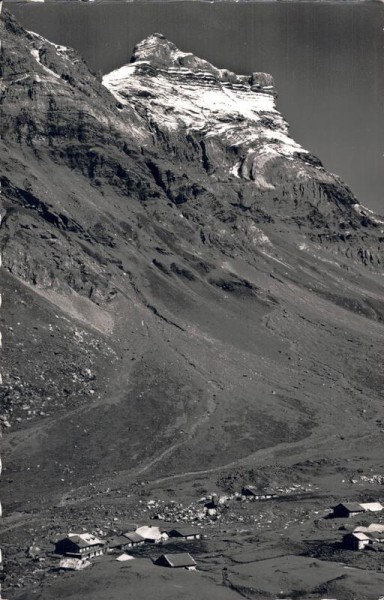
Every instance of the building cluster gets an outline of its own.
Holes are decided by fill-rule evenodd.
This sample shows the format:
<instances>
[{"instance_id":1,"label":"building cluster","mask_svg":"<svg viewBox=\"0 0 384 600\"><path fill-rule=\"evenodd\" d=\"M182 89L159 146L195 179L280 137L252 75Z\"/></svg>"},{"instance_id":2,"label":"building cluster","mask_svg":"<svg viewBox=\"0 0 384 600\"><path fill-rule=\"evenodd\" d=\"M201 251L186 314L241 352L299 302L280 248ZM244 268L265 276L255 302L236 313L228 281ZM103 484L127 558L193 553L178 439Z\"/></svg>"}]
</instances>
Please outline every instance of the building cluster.
<instances>
[{"instance_id":1,"label":"building cluster","mask_svg":"<svg viewBox=\"0 0 384 600\"><path fill-rule=\"evenodd\" d=\"M141 526L134 531L130 531L105 540L88 533L70 533L55 543L55 553L64 557L59 564L59 569L74 570L80 570L90 565L90 559L106 554L123 553L117 560L131 560L135 558L125 552L147 544L160 544L171 538L178 540L195 540L201 538L201 531L188 527L177 527L167 531L155 526ZM153 562L157 565L173 568L184 568L190 570L196 569L196 561L187 553L178 553L176 554L163 554Z\"/></svg>"},{"instance_id":2,"label":"building cluster","mask_svg":"<svg viewBox=\"0 0 384 600\"><path fill-rule=\"evenodd\" d=\"M185 522L180 526L168 529L152 526L141 526L132 531L125 532L105 540L88 533L70 533L55 543L55 553L62 556L59 566L61 569L80 570L90 565L90 559L106 554L121 553L117 560L123 561L135 559L128 552L145 544L160 544L171 538L175 540L187 540L200 539L202 533L196 526L200 526L203 519L214 520L219 518L223 509L227 507L230 500L257 501L274 499L279 496L274 492L249 485L232 495L219 495L215 493L199 500L196 508L192 505L185 509L177 503L172 503L167 506L162 506L160 501L152 500L148 501L147 506L149 510L163 509L161 513L154 512L153 517L164 521ZM189 554L179 553L175 555L165 554L154 561L156 564L173 568L185 568L191 570L197 567L193 558ZM193 521L194 525L188 523Z\"/></svg>"},{"instance_id":3,"label":"building cluster","mask_svg":"<svg viewBox=\"0 0 384 600\"><path fill-rule=\"evenodd\" d=\"M55 554L63 556L59 565L59 569L82 570L91 564L90 559L106 554L118 554L117 561L128 561L136 558L127 552L148 544L162 544L170 539L177 540L196 540L202 538L202 532L191 524L183 523L182 525L166 529L156 526L143 525L134 530L119 534L105 540L88 533L70 533L55 543ZM377 551L384 551L384 524L373 523L366 526L360 526L344 535L342 544L344 548L354 550L362 550L367 548ZM277 493L266 489L260 490L252 485L242 487L241 491L229 496L220 496L216 494L203 498L198 502L203 502L207 516L213 517L219 513L221 508L228 506L228 501L235 499L246 501L259 501L275 499L279 497ZM342 502L332 508L331 518L348 518L361 516L365 513L376 514L380 513L384 508L380 502ZM180 552L171 554L162 554L153 561L155 565L171 568L181 568L194 571L197 567L195 559L188 553ZM147 508L154 507L155 502L151 501Z\"/></svg>"},{"instance_id":4,"label":"building cluster","mask_svg":"<svg viewBox=\"0 0 384 600\"><path fill-rule=\"evenodd\" d=\"M384 524L373 523L367 526L361 526L357 527L351 532L347 534L343 537L343 545L346 549L357 550L363 550L367 548L376 551L384 551Z\"/></svg>"},{"instance_id":5,"label":"building cluster","mask_svg":"<svg viewBox=\"0 0 384 600\"><path fill-rule=\"evenodd\" d=\"M253 486L249 485L234 494L225 496L214 493L198 502L204 504L202 508L195 509L191 506L186 509L175 503L165 507L164 514L154 514L152 518L164 520L184 521L183 525L168 529L152 526L141 526L132 531L125 532L105 540L88 533L70 533L55 543L55 553L63 557L59 565L60 569L80 570L90 565L90 559L106 554L121 553L117 560L126 561L135 559L128 552L145 544L160 544L171 538L175 540L192 540L200 539L202 534L200 530L187 522L194 521L199 526L204 519L214 520L220 517L221 512L231 500L256 501L275 499L279 496L272 491L259 489ZM185 553L179 553L175 555L165 554L155 560L155 564L175 568L185 568L189 570L196 568L196 563L190 555ZM150 500L147 505L147 509L154 510L160 507L160 501Z\"/></svg>"},{"instance_id":6,"label":"building cluster","mask_svg":"<svg viewBox=\"0 0 384 600\"><path fill-rule=\"evenodd\" d=\"M363 550L367 548L376 551L384 551L384 524L376 523L370 523L369 525L356 527L351 531L344 535L342 541L342 546L347 549L352 550ZM359 502L347 502L338 504L332 508L331 518L346 518L361 517L365 514L379 514L384 508L384 506L379 502L357 503Z\"/></svg>"}]
</instances>

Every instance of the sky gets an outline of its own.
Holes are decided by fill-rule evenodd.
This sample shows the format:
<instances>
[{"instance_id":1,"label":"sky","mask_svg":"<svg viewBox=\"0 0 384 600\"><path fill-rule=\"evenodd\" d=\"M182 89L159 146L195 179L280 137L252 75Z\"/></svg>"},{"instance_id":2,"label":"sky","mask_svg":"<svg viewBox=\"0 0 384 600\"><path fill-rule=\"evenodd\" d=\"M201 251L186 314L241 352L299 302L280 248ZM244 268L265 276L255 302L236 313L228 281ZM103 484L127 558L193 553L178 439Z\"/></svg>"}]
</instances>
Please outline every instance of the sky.
<instances>
[{"instance_id":1,"label":"sky","mask_svg":"<svg viewBox=\"0 0 384 600\"><path fill-rule=\"evenodd\" d=\"M264 70L274 75L278 96L278 107L289 123L294 139L321 159L327 169L339 175L351 188L361 203L384 215L384 5L380 3L350 4L277 2L243 3L205 3L189 2L129 3L108 3L96 5L81 3L8 5L26 28L38 32L54 42L75 47L94 69L107 72L128 62L134 45L153 32L161 32L183 50L202 56L217 66L245 74Z\"/></svg>"}]
</instances>

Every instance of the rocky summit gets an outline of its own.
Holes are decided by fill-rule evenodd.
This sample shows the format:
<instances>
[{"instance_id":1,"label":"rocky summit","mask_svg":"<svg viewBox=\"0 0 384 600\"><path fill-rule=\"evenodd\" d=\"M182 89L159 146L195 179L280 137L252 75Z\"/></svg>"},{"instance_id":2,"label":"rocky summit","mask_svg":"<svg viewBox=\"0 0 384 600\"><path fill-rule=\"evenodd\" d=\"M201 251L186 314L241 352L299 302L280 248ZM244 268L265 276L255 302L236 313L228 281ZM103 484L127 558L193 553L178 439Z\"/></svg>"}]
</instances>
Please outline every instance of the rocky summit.
<instances>
[{"instance_id":1,"label":"rocky summit","mask_svg":"<svg viewBox=\"0 0 384 600\"><path fill-rule=\"evenodd\" d=\"M238 75L181 50L157 32L136 45L130 63L103 77L91 71L77 53L23 29L6 10L1 19L0 100L0 146L2 289L1 329L3 340L1 415L4 430L2 500L6 510L4 550L13 562L5 580L10 589L21 581L16 569L24 543L42 543L67 524L70 531L92 516L92 526L111 528L111 515L120 501L143 496L142 482L174 497L208 486L234 490L245 483L281 486L316 484L326 507L354 474L380 468L384 415L382 400L384 221L363 206L337 176L326 171L320 160L289 137L288 125L277 109L273 78L265 73ZM26 563L22 587L35 585L43 576L32 561Z\"/></svg>"}]
</instances>

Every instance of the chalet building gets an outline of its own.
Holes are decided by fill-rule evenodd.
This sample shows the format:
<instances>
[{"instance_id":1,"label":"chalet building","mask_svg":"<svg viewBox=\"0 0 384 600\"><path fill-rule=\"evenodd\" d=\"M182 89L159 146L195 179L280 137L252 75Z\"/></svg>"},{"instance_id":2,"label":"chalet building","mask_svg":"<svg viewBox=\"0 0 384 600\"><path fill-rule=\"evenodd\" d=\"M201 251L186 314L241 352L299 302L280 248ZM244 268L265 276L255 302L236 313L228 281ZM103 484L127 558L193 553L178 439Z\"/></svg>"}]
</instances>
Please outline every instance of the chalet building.
<instances>
[{"instance_id":1,"label":"chalet building","mask_svg":"<svg viewBox=\"0 0 384 600\"><path fill-rule=\"evenodd\" d=\"M137 533L148 543L160 543L168 539L168 535L164 532L161 531L159 527L143 526L136 529L136 533Z\"/></svg>"},{"instance_id":2,"label":"chalet building","mask_svg":"<svg viewBox=\"0 0 384 600\"><path fill-rule=\"evenodd\" d=\"M156 565L162 566L170 568L177 568L189 570L196 570L197 565L195 561L191 555L187 553L179 553L177 554L165 554L161 555L158 559L154 561Z\"/></svg>"},{"instance_id":3,"label":"chalet building","mask_svg":"<svg viewBox=\"0 0 384 600\"><path fill-rule=\"evenodd\" d=\"M369 537L365 533L361 532L352 532L343 536L342 544L344 548L351 550L361 550L365 548L370 542Z\"/></svg>"},{"instance_id":4,"label":"chalet building","mask_svg":"<svg viewBox=\"0 0 384 600\"><path fill-rule=\"evenodd\" d=\"M102 555L105 542L88 533L78 534L70 533L68 536L58 541L55 545L55 553L83 560Z\"/></svg>"},{"instance_id":5,"label":"chalet building","mask_svg":"<svg viewBox=\"0 0 384 600\"><path fill-rule=\"evenodd\" d=\"M198 530L186 527L179 527L168 531L168 534L170 538L176 538L188 540L200 539L201 537L201 532Z\"/></svg>"},{"instance_id":6,"label":"chalet building","mask_svg":"<svg viewBox=\"0 0 384 600\"><path fill-rule=\"evenodd\" d=\"M258 498L260 492L259 491L255 486L247 486L242 488L241 493L242 496L251 497L256 497Z\"/></svg>"},{"instance_id":7,"label":"chalet building","mask_svg":"<svg viewBox=\"0 0 384 600\"><path fill-rule=\"evenodd\" d=\"M241 491L241 495L251 500L264 500L273 499L278 497L278 495L268 490L261 490L253 486L244 486Z\"/></svg>"},{"instance_id":8,"label":"chalet building","mask_svg":"<svg viewBox=\"0 0 384 600\"><path fill-rule=\"evenodd\" d=\"M363 514L365 511L361 504L354 502L348 503L341 503L331 508L334 510L330 517L337 518L350 518L359 515Z\"/></svg>"},{"instance_id":9,"label":"chalet building","mask_svg":"<svg viewBox=\"0 0 384 600\"><path fill-rule=\"evenodd\" d=\"M116 536L108 540L106 544L108 553L122 551L126 549L127 548L131 548L132 546L132 541L131 541L124 535L119 535L121 536Z\"/></svg>"},{"instance_id":10,"label":"chalet building","mask_svg":"<svg viewBox=\"0 0 384 600\"><path fill-rule=\"evenodd\" d=\"M129 547L131 548L140 546L144 544L145 543L145 539L138 533L134 531L131 532L123 533L123 537L125 537L127 541L127 546L125 547Z\"/></svg>"}]
</instances>

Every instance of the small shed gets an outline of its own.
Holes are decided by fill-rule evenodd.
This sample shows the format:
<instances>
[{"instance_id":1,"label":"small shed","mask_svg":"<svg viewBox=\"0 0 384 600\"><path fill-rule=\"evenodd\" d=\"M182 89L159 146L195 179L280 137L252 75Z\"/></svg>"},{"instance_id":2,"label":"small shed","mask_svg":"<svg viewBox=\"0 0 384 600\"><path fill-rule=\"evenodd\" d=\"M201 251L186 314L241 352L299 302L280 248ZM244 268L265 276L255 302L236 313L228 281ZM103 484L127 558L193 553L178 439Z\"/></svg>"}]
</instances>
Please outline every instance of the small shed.
<instances>
[{"instance_id":1,"label":"small shed","mask_svg":"<svg viewBox=\"0 0 384 600\"><path fill-rule=\"evenodd\" d=\"M254 486L244 486L241 491L241 495L246 497L258 499L261 494L261 492Z\"/></svg>"},{"instance_id":2,"label":"small shed","mask_svg":"<svg viewBox=\"0 0 384 600\"><path fill-rule=\"evenodd\" d=\"M341 503L332 508L334 512L330 515L334 518L350 518L365 512L364 508L359 503L353 502L348 503Z\"/></svg>"},{"instance_id":3,"label":"small shed","mask_svg":"<svg viewBox=\"0 0 384 600\"><path fill-rule=\"evenodd\" d=\"M168 534L170 538L176 538L183 539L187 540L200 539L201 535L200 531L192 528L184 527L178 527L168 531Z\"/></svg>"},{"instance_id":4,"label":"small shed","mask_svg":"<svg viewBox=\"0 0 384 600\"><path fill-rule=\"evenodd\" d=\"M355 531L347 534L343 537L343 547L347 549L354 550L361 550L363 549L372 542L369 536L362 532Z\"/></svg>"},{"instance_id":5,"label":"small shed","mask_svg":"<svg viewBox=\"0 0 384 600\"><path fill-rule=\"evenodd\" d=\"M159 557L155 562L156 565L172 568L182 568L188 570L196 570L197 565L195 561L192 556L188 553L179 553L177 554L164 554Z\"/></svg>"},{"instance_id":6,"label":"small shed","mask_svg":"<svg viewBox=\"0 0 384 600\"><path fill-rule=\"evenodd\" d=\"M133 531L122 534L125 539L126 537L127 543L127 547L134 547L142 545L145 543L145 539L138 533L134 531Z\"/></svg>"}]
</instances>

